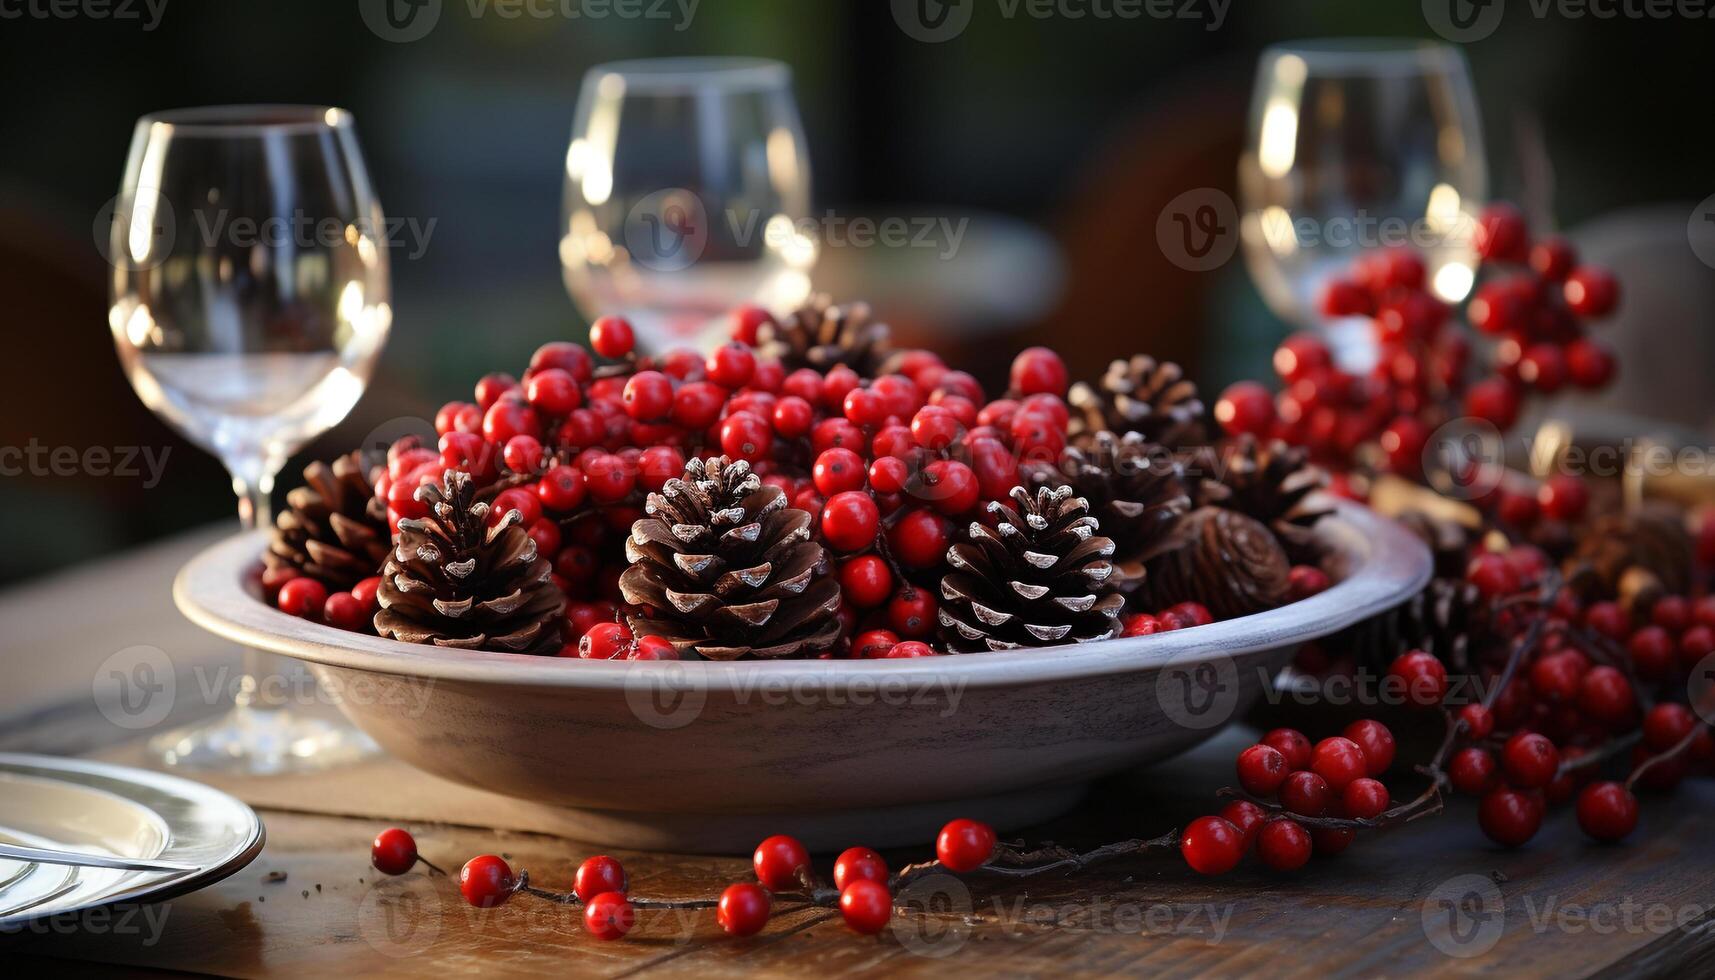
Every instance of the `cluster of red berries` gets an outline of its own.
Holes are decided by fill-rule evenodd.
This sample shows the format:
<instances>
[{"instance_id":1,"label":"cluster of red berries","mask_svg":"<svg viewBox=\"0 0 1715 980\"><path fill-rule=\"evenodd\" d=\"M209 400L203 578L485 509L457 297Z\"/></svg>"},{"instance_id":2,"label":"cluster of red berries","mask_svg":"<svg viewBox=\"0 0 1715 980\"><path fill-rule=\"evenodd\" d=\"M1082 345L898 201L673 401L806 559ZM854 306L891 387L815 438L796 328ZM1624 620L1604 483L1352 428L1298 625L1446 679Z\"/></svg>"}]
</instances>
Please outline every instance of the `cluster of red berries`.
<instances>
[{"instance_id":1,"label":"cluster of red berries","mask_svg":"<svg viewBox=\"0 0 1715 980\"><path fill-rule=\"evenodd\" d=\"M475 856L462 867L458 878L461 895L470 905L484 909L501 906L522 890L569 904L582 904L586 931L600 940L620 939L635 927L637 907L715 908L718 925L735 938L757 934L767 925L776 896L790 895L805 902L837 906L850 929L869 936L883 930L893 913L893 888L898 882L879 853L861 845L844 850L832 864L832 890L816 876L807 848L792 836L776 835L763 840L752 854L756 882L736 882L726 887L716 901L665 902L631 898L628 876L620 862L606 854L588 858L576 868L572 893L563 895L530 887L527 873L515 873L504 859L493 854ZM960 818L943 826L934 845L939 866L958 873L974 872L992 859L998 842L994 830L984 823ZM413 837L401 828L389 828L375 838L370 859L375 868L392 876L406 873L420 860Z\"/></svg>"},{"instance_id":2,"label":"cluster of red berries","mask_svg":"<svg viewBox=\"0 0 1715 980\"><path fill-rule=\"evenodd\" d=\"M1252 799L1234 799L1216 815L1195 819L1181 835L1180 851L1193 870L1210 875L1230 872L1252 849L1265 866L1278 871L1296 870L1308 862L1312 854L1334 855L1349 847L1357 832L1349 826L1329 826L1323 818L1372 821L1388 811L1391 801L1389 790L1379 779L1392 765L1397 746L1392 732L1379 721L1365 719L1351 723L1342 734L1313 743L1297 729L1277 728L1238 755L1236 765L1239 785Z\"/></svg>"},{"instance_id":3,"label":"cluster of red berries","mask_svg":"<svg viewBox=\"0 0 1715 980\"><path fill-rule=\"evenodd\" d=\"M330 592L325 584L288 566L264 569L261 576L261 587L266 598L287 614L322 622L334 627L356 632L372 632L370 624L379 608L377 593L381 584L380 576L365 577L348 591Z\"/></svg>"},{"instance_id":4,"label":"cluster of red berries","mask_svg":"<svg viewBox=\"0 0 1715 980\"><path fill-rule=\"evenodd\" d=\"M1510 204L1495 204L1484 210L1476 226L1475 243L1486 279L1468 304L1465 317L1493 351L1474 365L1472 337L1428 287L1424 259L1408 247L1389 248L1365 255L1354 264L1350 278L1330 281L1321 297L1321 312L1327 317L1370 317L1379 355L1368 376L1341 371L1322 339L1307 333L1293 334L1275 351L1273 363L1284 389L1274 395L1260 382L1240 382L1227 389L1215 407L1216 418L1229 434L1249 433L1305 446L1322 462L1347 468L1364 463L1412 478L1420 475L1424 448L1437 427L1459 416L1485 420L1504 432L1516 422L1527 394L1551 395L1569 385L1592 391L1606 386L1616 374L1616 359L1604 345L1588 337L1584 322L1608 316L1618 304L1618 283L1606 269L1579 264L1572 245L1554 236L1532 243L1522 214Z\"/></svg>"}]
</instances>

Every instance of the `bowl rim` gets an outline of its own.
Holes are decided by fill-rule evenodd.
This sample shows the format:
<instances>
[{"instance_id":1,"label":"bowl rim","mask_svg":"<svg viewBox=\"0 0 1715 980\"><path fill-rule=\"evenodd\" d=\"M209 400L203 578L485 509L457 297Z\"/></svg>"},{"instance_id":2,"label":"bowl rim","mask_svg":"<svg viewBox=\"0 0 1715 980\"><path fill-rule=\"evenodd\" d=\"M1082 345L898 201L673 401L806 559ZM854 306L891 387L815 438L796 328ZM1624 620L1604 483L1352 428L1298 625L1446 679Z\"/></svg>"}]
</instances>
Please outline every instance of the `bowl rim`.
<instances>
[{"instance_id":1,"label":"bowl rim","mask_svg":"<svg viewBox=\"0 0 1715 980\"><path fill-rule=\"evenodd\" d=\"M1400 605L1428 584L1433 561L1426 545L1409 530L1354 502L1329 498L1335 512L1318 526L1352 562L1347 575L1324 593L1268 611L1184 630L1084 644L984 654L896 660L678 661L663 662L595 661L505 653L460 651L357 634L290 616L264 603L246 590L242 581L266 547L267 529L240 533L204 549L183 567L172 585L175 604L188 619L218 636L264 651L319 665L400 676L493 685L586 690L630 690L642 675L671 671L675 683L689 682L709 690L748 690L762 679L771 684L866 685L887 682L993 687L1071 680L1203 662L1219 656L1234 658L1314 640Z\"/></svg>"}]
</instances>

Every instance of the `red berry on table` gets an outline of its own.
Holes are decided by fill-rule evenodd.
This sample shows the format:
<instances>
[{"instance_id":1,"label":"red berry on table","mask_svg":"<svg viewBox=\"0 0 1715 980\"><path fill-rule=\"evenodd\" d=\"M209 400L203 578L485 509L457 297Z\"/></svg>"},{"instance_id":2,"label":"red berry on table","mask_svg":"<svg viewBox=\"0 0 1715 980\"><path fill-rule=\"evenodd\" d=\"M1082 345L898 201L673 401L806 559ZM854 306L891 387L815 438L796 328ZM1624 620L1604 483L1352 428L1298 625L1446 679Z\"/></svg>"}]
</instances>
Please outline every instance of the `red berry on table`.
<instances>
[{"instance_id":1,"label":"red berry on table","mask_svg":"<svg viewBox=\"0 0 1715 980\"><path fill-rule=\"evenodd\" d=\"M1570 474L1557 474L1548 478L1538 490L1538 500L1544 513L1552 519L1569 522L1575 521L1583 515L1589 504L1589 490L1583 480Z\"/></svg>"},{"instance_id":2,"label":"red berry on table","mask_svg":"<svg viewBox=\"0 0 1715 980\"><path fill-rule=\"evenodd\" d=\"M770 907L770 897L763 888L751 883L735 883L724 889L717 903L717 920L722 929L729 935L741 937L753 935L761 931L767 924Z\"/></svg>"},{"instance_id":3,"label":"red berry on table","mask_svg":"<svg viewBox=\"0 0 1715 980\"><path fill-rule=\"evenodd\" d=\"M880 513L874 500L863 492L849 491L831 496L822 510L820 522L823 537L835 550L848 552L862 550L874 542L879 525Z\"/></svg>"},{"instance_id":4,"label":"red berry on table","mask_svg":"<svg viewBox=\"0 0 1715 980\"><path fill-rule=\"evenodd\" d=\"M1226 389L1216 404L1214 412L1217 421L1228 435L1236 436L1246 434L1261 436L1268 435L1277 420L1274 399L1266 388L1259 383L1246 381L1234 384Z\"/></svg>"},{"instance_id":5,"label":"red berry on table","mask_svg":"<svg viewBox=\"0 0 1715 980\"><path fill-rule=\"evenodd\" d=\"M635 333L630 323L623 318L611 316L599 318L592 326L590 333L590 343L592 348L604 358L617 360L625 357L633 351L635 344Z\"/></svg>"},{"instance_id":6,"label":"red berry on table","mask_svg":"<svg viewBox=\"0 0 1715 980\"><path fill-rule=\"evenodd\" d=\"M1257 744L1246 749L1237 757L1237 774L1240 785L1250 795L1264 798L1271 797L1277 792L1289 773L1286 757L1281 752L1269 745Z\"/></svg>"},{"instance_id":7,"label":"red berry on table","mask_svg":"<svg viewBox=\"0 0 1715 980\"><path fill-rule=\"evenodd\" d=\"M1333 799L1333 793L1325 779L1317 773L1306 770L1299 770L1291 773L1282 784L1279 791L1280 802L1288 811L1304 816L1315 817L1324 815Z\"/></svg>"},{"instance_id":8,"label":"red berry on table","mask_svg":"<svg viewBox=\"0 0 1715 980\"><path fill-rule=\"evenodd\" d=\"M861 934L870 935L878 933L884 928L892 913L892 897L885 884L865 879L861 879L853 882L840 891L839 906L843 918L848 927Z\"/></svg>"},{"instance_id":9,"label":"red berry on table","mask_svg":"<svg viewBox=\"0 0 1715 980\"><path fill-rule=\"evenodd\" d=\"M1327 590L1331 585L1331 578L1322 569L1308 565L1300 565L1291 567L1288 578L1288 600L1294 602L1303 600Z\"/></svg>"},{"instance_id":10,"label":"red berry on table","mask_svg":"<svg viewBox=\"0 0 1715 980\"><path fill-rule=\"evenodd\" d=\"M513 894L515 883L507 863L500 857L493 855L480 855L467 862L462 868L459 875L459 886L461 894L470 905L481 908L492 908L505 903Z\"/></svg>"},{"instance_id":11,"label":"red berry on table","mask_svg":"<svg viewBox=\"0 0 1715 980\"><path fill-rule=\"evenodd\" d=\"M1611 666L1601 665L1590 669L1583 677L1578 698L1578 706L1590 719L1611 730L1618 731L1631 724L1635 719L1637 703L1630 681L1617 669Z\"/></svg>"},{"instance_id":12,"label":"red berry on table","mask_svg":"<svg viewBox=\"0 0 1715 980\"><path fill-rule=\"evenodd\" d=\"M842 594L846 600L861 608L874 608L888 601L892 594L894 583L892 574L885 561L876 555L860 555L841 564L838 573Z\"/></svg>"},{"instance_id":13,"label":"red berry on table","mask_svg":"<svg viewBox=\"0 0 1715 980\"><path fill-rule=\"evenodd\" d=\"M1364 777L1349 782L1341 794L1343 808L1347 816L1356 819L1372 819L1387 811L1390 801L1390 795L1384 784L1372 778Z\"/></svg>"},{"instance_id":14,"label":"red berry on table","mask_svg":"<svg viewBox=\"0 0 1715 980\"><path fill-rule=\"evenodd\" d=\"M1324 779L1333 793L1339 794L1354 780L1364 777L1367 771L1367 763L1362 749L1355 741L1337 736L1324 739L1316 744L1313 750L1311 766L1313 771Z\"/></svg>"},{"instance_id":15,"label":"red berry on table","mask_svg":"<svg viewBox=\"0 0 1715 980\"><path fill-rule=\"evenodd\" d=\"M1606 842L1619 841L1631 833L1637 825L1639 809L1636 797L1618 782L1597 782L1586 787L1579 795L1576 806L1577 819L1581 829L1595 840Z\"/></svg>"},{"instance_id":16,"label":"red berry on table","mask_svg":"<svg viewBox=\"0 0 1715 980\"><path fill-rule=\"evenodd\" d=\"M1011 391L1021 395L1043 394L1064 395L1068 387L1068 374L1066 366L1058 353L1049 348L1039 346L1025 349L1015 357L1010 370Z\"/></svg>"},{"instance_id":17,"label":"red berry on table","mask_svg":"<svg viewBox=\"0 0 1715 980\"><path fill-rule=\"evenodd\" d=\"M940 862L950 870L961 873L966 873L976 870L991 859L996 845L996 834L989 825L973 820L961 818L949 822L939 832L936 842L936 854Z\"/></svg>"},{"instance_id":18,"label":"red berry on table","mask_svg":"<svg viewBox=\"0 0 1715 980\"><path fill-rule=\"evenodd\" d=\"M361 632L369 626L371 614L364 604L351 592L337 592L328 596L324 603L321 615L323 621L328 625L341 629L354 632Z\"/></svg>"},{"instance_id":19,"label":"red berry on table","mask_svg":"<svg viewBox=\"0 0 1715 980\"><path fill-rule=\"evenodd\" d=\"M1448 689L1446 670L1439 660L1432 655L1421 651L1412 651L1396 659L1389 668L1389 677L1394 678L1406 703L1425 708L1439 706L1445 697Z\"/></svg>"},{"instance_id":20,"label":"red berry on table","mask_svg":"<svg viewBox=\"0 0 1715 980\"><path fill-rule=\"evenodd\" d=\"M320 582L310 577L299 577L286 582L279 590L277 601L278 608L287 614L313 620L322 614L328 597L327 588Z\"/></svg>"},{"instance_id":21,"label":"red berry on table","mask_svg":"<svg viewBox=\"0 0 1715 980\"><path fill-rule=\"evenodd\" d=\"M774 835L760 842L753 855L753 866L757 877L762 886L774 892L792 891L803 887L799 873L808 871L810 864L809 854L803 844L796 839L786 835Z\"/></svg>"},{"instance_id":22,"label":"red berry on table","mask_svg":"<svg viewBox=\"0 0 1715 980\"><path fill-rule=\"evenodd\" d=\"M587 903L599 895L610 892L624 894L627 890L627 875L619 861L609 856L599 855L587 859L578 866L574 880L574 892L579 899Z\"/></svg>"},{"instance_id":23,"label":"red berry on table","mask_svg":"<svg viewBox=\"0 0 1715 980\"><path fill-rule=\"evenodd\" d=\"M1534 732L1521 732L1508 739L1502 750L1501 763L1510 782L1520 789L1534 789L1546 786L1553 780L1559 768L1560 754L1552 741L1545 736Z\"/></svg>"},{"instance_id":24,"label":"red berry on table","mask_svg":"<svg viewBox=\"0 0 1715 980\"><path fill-rule=\"evenodd\" d=\"M1473 558L1467 568L1466 578L1485 598L1498 599L1515 594L1522 588L1522 582L1517 570L1503 555L1495 553L1484 553Z\"/></svg>"},{"instance_id":25,"label":"red berry on table","mask_svg":"<svg viewBox=\"0 0 1715 980\"><path fill-rule=\"evenodd\" d=\"M1295 729L1277 728L1265 734L1260 743L1272 747L1282 754L1289 770L1300 770L1308 768L1311 761L1313 746L1307 737Z\"/></svg>"},{"instance_id":26,"label":"red berry on table","mask_svg":"<svg viewBox=\"0 0 1715 980\"><path fill-rule=\"evenodd\" d=\"M774 318L765 308L752 304L746 304L735 308L731 314L730 340L754 347L758 341L758 333L762 326L775 324Z\"/></svg>"},{"instance_id":27,"label":"red berry on table","mask_svg":"<svg viewBox=\"0 0 1715 980\"><path fill-rule=\"evenodd\" d=\"M395 876L405 874L416 864L418 856L417 846L411 834L400 828L389 828L384 830L373 839L371 857L372 865L382 873Z\"/></svg>"},{"instance_id":28,"label":"red berry on table","mask_svg":"<svg viewBox=\"0 0 1715 980\"><path fill-rule=\"evenodd\" d=\"M1497 765L1492 754L1483 748L1467 747L1457 752L1449 763L1448 772L1450 782L1456 791L1469 795L1482 795L1494 786L1497 770Z\"/></svg>"},{"instance_id":29,"label":"red berry on table","mask_svg":"<svg viewBox=\"0 0 1715 980\"><path fill-rule=\"evenodd\" d=\"M1517 847L1529 841L1539 830L1544 814L1544 805L1530 794L1512 789L1495 789L1486 794L1479 805L1479 824L1483 832L1493 841L1507 847Z\"/></svg>"},{"instance_id":30,"label":"red berry on table","mask_svg":"<svg viewBox=\"0 0 1715 980\"><path fill-rule=\"evenodd\" d=\"M600 941L611 941L623 937L634 927L636 920L634 908L622 893L609 891L598 895L587 901L583 915L586 930Z\"/></svg>"},{"instance_id":31,"label":"red berry on table","mask_svg":"<svg viewBox=\"0 0 1715 980\"><path fill-rule=\"evenodd\" d=\"M1567 277L1564 287L1564 295L1567 304L1576 315L1586 318L1599 318L1607 316L1617 307L1619 296L1619 285L1612 273L1605 269L1592 266L1581 266L1574 269Z\"/></svg>"},{"instance_id":32,"label":"red berry on table","mask_svg":"<svg viewBox=\"0 0 1715 980\"><path fill-rule=\"evenodd\" d=\"M1342 732L1343 736L1356 744L1363 752L1366 763L1366 775L1373 777L1381 775L1390 768L1396 753L1396 741L1390 730L1381 722L1371 719L1362 719L1351 723Z\"/></svg>"},{"instance_id":33,"label":"red berry on table","mask_svg":"<svg viewBox=\"0 0 1715 980\"><path fill-rule=\"evenodd\" d=\"M1530 243L1527 225L1523 215L1516 206L1503 202L1497 202L1484 208L1479 217L1475 232L1475 247L1480 256L1488 261L1522 263L1528 258Z\"/></svg>"},{"instance_id":34,"label":"red berry on table","mask_svg":"<svg viewBox=\"0 0 1715 980\"><path fill-rule=\"evenodd\" d=\"M1232 823L1220 817L1205 816L1191 822L1180 837L1180 849L1183 857L1193 870L1206 875L1218 875L1231 871L1239 862L1243 853L1243 835Z\"/></svg>"},{"instance_id":35,"label":"red berry on table","mask_svg":"<svg viewBox=\"0 0 1715 980\"><path fill-rule=\"evenodd\" d=\"M1494 716L1490 709L1479 703L1464 705L1458 712L1458 717L1464 724L1465 731L1474 739L1485 739L1494 731Z\"/></svg>"},{"instance_id":36,"label":"red berry on table","mask_svg":"<svg viewBox=\"0 0 1715 980\"><path fill-rule=\"evenodd\" d=\"M885 860L873 849L861 846L848 848L839 855L834 865L833 876L835 888L843 892L848 885L861 879L886 885L888 870Z\"/></svg>"},{"instance_id":37,"label":"red berry on table","mask_svg":"<svg viewBox=\"0 0 1715 980\"><path fill-rule=\"evenodd\" d=\"M1233 800L1226 804L1217 815L1227 821L1241 832L1241 851L1248 851L1256 839L1256 835L1267 818L1266 812L1256 804L1245 800Z\"/></svg>"},{"instance_id":38,"label":"red berry on table","mask_svg":"<svg viewBox=\"0 0 1715 980\"><path fill-rule=\"evenodd\" d=\"M1256 845L1259 858L1271 869L1279 871L1290 871L1301 867L1308 862L1312 854L1312 840L1310 834L1299 824L1287 818L1278 818L1267 821L1258 832Z\"/></svg>"},{"instance_id":39,"label":"red berry on table","mask_svg":"<svg viewBox=\"0 0 1715 980\"><path fill-rule=\"evenodd\" d=\"M610 660L625 659L633 644L633 637L628 627L621 623L609 622L594 625L579 639L579 656L584 659Z\"/></svg>"}]
</instances>

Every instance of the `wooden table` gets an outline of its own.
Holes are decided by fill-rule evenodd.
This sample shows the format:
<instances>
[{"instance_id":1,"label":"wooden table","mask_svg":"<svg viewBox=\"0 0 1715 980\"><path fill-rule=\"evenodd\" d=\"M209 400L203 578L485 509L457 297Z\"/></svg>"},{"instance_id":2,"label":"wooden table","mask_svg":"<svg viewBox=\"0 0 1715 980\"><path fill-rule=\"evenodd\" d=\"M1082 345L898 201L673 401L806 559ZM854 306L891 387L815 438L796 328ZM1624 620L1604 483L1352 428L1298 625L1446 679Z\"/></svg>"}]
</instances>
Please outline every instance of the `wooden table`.
<instances>
[{"instance_id":1,"label":"wooden table","mask_svg":"<svg viewBox=\"0 0 1715 980\"><path fill-rule=\"evenodd\" d=\"M649 912L627 940L601 944L584 933L577 911L523 896L495 911L469 909L448 879L421 873L383 879L367 865L368 842L385 820L342 813L337 800L261 806L268 842L257 862L220 884L161 906L0 939L9 963L82 973L100 966L234 975L535 973L563 975L916 974L1249 974L1325 978L1455 973L1517 975L1708 975L1715 967L1715 851L1708 839L1715 789L1706 780L1645 803L1642 828L1629 845L1589 845L1563 810L1525 850L1506 852L1486 845L1463 801L1436 818L1360 841L1346 854L1283 877L1249 865L1226 878L1200 878L1172 854L1155 854L1081 874L1016 881L975 876L904 896L909 906L880 937L855 936L831 911L813 908L778 913L762 935L741 941L723 937L710 912ZM0 597L0 634L7 671L33 687L5 691L0 749L107 752L125 734L101 723L90 696L90 673L107 655L144 637L171 637L175 663L216 662L230 654L216 641L185 631L165 594L173 568L212 536L203 533ZM1154 836L1212 808L1212 791L1229 781L1233 755L1254 733L1234 730L1180 760L1104 782L1079 812L1023 835L1084 847L1132 836ZM553 836L447 823L407 822L428 858L449 869L480 852L500 853L547 888L569 889L572 869L593 848ZM746 860L619 852L638 894L664 898L714 897L726 883L748 877ZM94 593L129 612L43 625L48 612L79 607ZM75 637L76 649L40 646L60 634ZM927 853L888 853L894 866Z\"/></svg>"}]
</instances>

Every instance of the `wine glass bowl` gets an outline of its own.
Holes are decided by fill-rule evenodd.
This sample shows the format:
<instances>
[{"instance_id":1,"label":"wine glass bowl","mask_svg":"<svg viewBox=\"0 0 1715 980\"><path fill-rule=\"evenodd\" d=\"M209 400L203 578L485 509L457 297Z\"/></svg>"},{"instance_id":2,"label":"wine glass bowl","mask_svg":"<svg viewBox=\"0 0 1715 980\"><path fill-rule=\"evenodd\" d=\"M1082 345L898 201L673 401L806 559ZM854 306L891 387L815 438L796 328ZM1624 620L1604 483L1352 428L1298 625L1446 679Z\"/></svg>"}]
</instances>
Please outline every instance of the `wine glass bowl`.
<instances>
[{"instance_id":1,"label":"wine glass bowl","mask_svg":"<svg viewBox=\"0 0 1715 980\"><path fill-rule=\"evenodd\" d=\"M1362 253L1390 247L1413 247L1423 255L1429 288L1445 302L1463 301L1475 282L1476 257L1472 241L1476 217L1487 195L1487 174L1480 120L1465 58L1452 46L1411 40L1357 39L1297 42L1268 48L1261 57L1252 98L1249 141L1240 162L1241 235L1251 276L1274 313L1299 325L1327 327L1336 355L1350 367L1363 367L1374 352L1367 328L1325 319L1320 310L1321 293L1330 279L1343 275Z\"/></svg>"},{"instance_id":2,"label":"wine glass bowl","mask_svg":"<svg viewBox=\"0 0 1715 980\"><path fill-rule=\"evenodd\" d=\"M809 207L809 162L788 68L779 62L740 58L676 58L618 62L592 68L585 77L566 161L560 254L567 290L586 319L617 313L632 321L641 347L652 350L708 340L720 315L745 302L782 310L807 298L818 244L804 229Z\"/></svg>"},{"instance_id":3,"label":"wine glass bowl","mask_svg":"<svg viewBox=\"0 0 1715 980\"><path fill-rule=\"evenodd\" d=\"M274 478L291 453L347 416L368 383L390 329L392 317L384 220L364 165L351 115L341 109L316 106L230 106L178 110L145 116L137 124L108 242L113 271L109 323L121 364L140 399L170 425L222 460L231 475L246 530L267 522ZM216 725L159 736L154 745L169 764L265 772L321 767L368 747L352 730L291 711L280 694L263 691L268 662L251 653L235 711Z\"/></svg>"}]
</instances>

